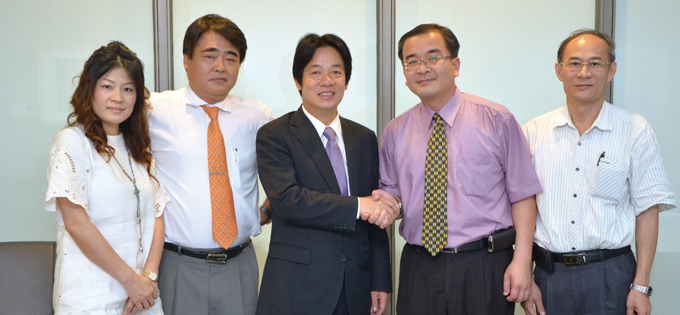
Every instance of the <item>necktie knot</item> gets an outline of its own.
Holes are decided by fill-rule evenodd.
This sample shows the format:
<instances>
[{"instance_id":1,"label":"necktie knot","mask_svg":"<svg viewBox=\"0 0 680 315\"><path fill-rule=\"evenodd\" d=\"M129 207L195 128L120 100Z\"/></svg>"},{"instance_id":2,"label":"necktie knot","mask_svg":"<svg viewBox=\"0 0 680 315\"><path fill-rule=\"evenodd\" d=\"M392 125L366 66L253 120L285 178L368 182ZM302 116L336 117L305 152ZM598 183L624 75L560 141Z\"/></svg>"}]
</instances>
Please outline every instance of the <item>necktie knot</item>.
<instances>
[{"instance_id":1,"label":"necktie knot","mask_svg":"<svg viewBox=\"0 0 680 315\"><path fill-rule=\"evenodd\" d=\"M323 133L323 135L328 139L326 140L332 141L330 140L335 140L336 137L336 133L334 131L331 127L326 127Z\"/></svg>"},{"instance_id":2,"label":"necktie knot","mask_svg":"<svg viewBox=\"0 0 680 315\"><path fill-rule=\"evenodd\" d=\"M216 120L218 116L219 110L219 108L217 107L211 107L206 105L202 105L203 110L208 114L211 119L212 120Z\"/></svg>"},{"instance_id":3,"label":"necktie knot","mask_svg":"<svg viewBox=\"0 0 680 315\"><path fill-rule=\"evenodd\" d=\"M434 119L436 124L440 124L442 121L442 117L437 113L435 113L433 117L433 121Z\"/></svg>"}]
</instances>

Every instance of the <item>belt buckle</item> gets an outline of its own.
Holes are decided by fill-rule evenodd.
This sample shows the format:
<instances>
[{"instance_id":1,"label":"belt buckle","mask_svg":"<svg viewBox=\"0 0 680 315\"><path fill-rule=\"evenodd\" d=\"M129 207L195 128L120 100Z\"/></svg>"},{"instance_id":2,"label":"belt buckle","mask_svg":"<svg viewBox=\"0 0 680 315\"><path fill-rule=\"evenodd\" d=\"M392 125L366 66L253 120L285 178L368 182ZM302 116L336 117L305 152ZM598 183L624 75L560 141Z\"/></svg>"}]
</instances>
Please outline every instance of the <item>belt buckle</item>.
<instances>
[{"instance_id":1,"label":"belt buckle","mask_svg":"<svg viewBox=\"0 0 680 315\"><path fill-rule=\"evenodd\" d=\"M226 264L226 262L229 258L227 254L225 253L218 253L216 254L208 254L208 256L206 258L206 262L209 263Z\"/></svg>"},{"instance_id":2,"label":"belt buckle","mask_svg":"<svg viewBox=\"0 0 680 315\"><path fill-rule=\"evenodd\" d=\"M587 254L583 253L579 253L577 254L565 255L563 256L564 264L568 266L583 265L587 263L585 256Z\"/></svg>"},{"instance_id":3,"label":"belt buckle","mask_svg":"<svg viewBox=\"0 0 680 315\"><path fill-rule=\"evenodd\" d=\"M443 253L452 254L457 254L458 252L458 247L454 247L456 248L444 248L439 252Z\"/></svg>"}]
</instances>

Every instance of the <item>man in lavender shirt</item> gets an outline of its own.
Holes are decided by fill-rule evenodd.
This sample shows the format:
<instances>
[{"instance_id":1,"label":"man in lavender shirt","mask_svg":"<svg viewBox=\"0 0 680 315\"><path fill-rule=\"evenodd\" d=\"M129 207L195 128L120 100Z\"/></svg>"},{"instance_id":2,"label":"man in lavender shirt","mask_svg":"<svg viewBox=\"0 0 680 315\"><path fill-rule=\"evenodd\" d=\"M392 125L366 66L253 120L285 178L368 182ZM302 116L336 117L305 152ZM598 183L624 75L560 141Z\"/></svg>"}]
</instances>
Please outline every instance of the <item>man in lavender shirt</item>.
<instances>
[{"instance_id":1,"label":"man in lavender shirt","mask_svg":"<svg viewBox=\"0 0 680 315\"><path fill-rule=\"evenodd\" d=\"M506 107L460 91L455 84L455 79L459 74L460 60L457 56L460 45L450 29L434 24L423 24L406 33L399 41L399 57L402 62L407 85L422 101L389 123L383 135L380 156L381 189L402 199L403 217L399 230L406 241L401 260L397 312L401 315L418 314L514 314L514 302L521 302L527 299L531 282L531 254L536 215L535 195L542 191L531 160L521 128ZM446 196L442 211L447 229L443 250L433 252L423 247L425 178L428 143L438 117L442 119L447 148ZM489 254L486 245L486 238L495 232L514 225L517 231L515 250L511 247Z\"/></svg>"}]
</instances>

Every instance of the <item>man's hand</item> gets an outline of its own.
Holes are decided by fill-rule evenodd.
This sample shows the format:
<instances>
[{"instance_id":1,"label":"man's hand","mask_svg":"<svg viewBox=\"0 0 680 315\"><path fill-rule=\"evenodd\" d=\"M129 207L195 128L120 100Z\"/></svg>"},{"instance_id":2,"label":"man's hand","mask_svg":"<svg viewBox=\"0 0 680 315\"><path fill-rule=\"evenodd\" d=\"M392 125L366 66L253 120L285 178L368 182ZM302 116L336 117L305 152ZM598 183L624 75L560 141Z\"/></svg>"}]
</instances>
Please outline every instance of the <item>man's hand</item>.
<instances>
[{"instance_id":1,"label":"man's hand","mask_svg":"<svg viewBox=\"0 0 680 315\"><path fill-rule=\"evenodd\" d=\"M399 213L399 206L395 198L386 192L379 190L374 190L371 196L364 197L360 197L360 218L383 229L393 222Z\"/></svg>"},{"instance_id":2,"label":"man's hand","mask_svg":"<svg viewBox=\"0 0 680 315\"><path fill-rule=\"evenodd\" d=\"M628 295L626 304L627 308L627 312L626 315L631 315L635 314L642 315L647 315L651 314L651 303L648 296L642 293L635 290L631 289Z\"/></svg>"},{"instance_id":3,"label":"man's hand","mask_svg":"<svg viewBox=\"0 0 680 315\"><path fill-rule=\"evenodd\" d=\"M401 199L390 194L383 190L378 189L373 191L372 194L374 200L382 200L387 203L394 212L392 213L396 219L400 218L400 213L401 211L399 203L401 202Z\"/></svg>"},{"instance_id":4,"label":"man's hand","mask_svg":"<svg viewBox=\"0 0 680 315\"><path fill-rule=\"evenodd\" d=\"M513 259L506 271L504 275L503 291L503 295L507 297L506 299L511 302L525 302L529 296L525 294L528 292L533 295L533 293L530 289L532 281L531 269L530 265L520 263L517 259Z\"/></svg>"},{"instance_id":5,"label":"man's hand","mask_svg":"<svg viewBox=\"0 0 680 315\"><path fill-rule=\"evenodd\" d=\"M531 283L530 292L531 294L527 297L526 301L522 302L521 305L527 315L546 315L545 309L542 303L542 295L540 290L536 283L532 279Z\"/></svg>"},{"instance_id":6,"label":"man's hand","mask_svg":"<svg viewBox=\"0 0 680 315\"><path fill-rule=\"evenodd\" d=\"M261 219L260 224L262 226L268 223L270 219L267 216L261 209L260 211L260 215ZM264 201L263 205L267 207L271 214L272 208L269 200L268 198Z\"/></svg>"},{"instance_id":7,"label":"man's hand","mask_svg":"<svg viewBox=\"0 0 680 315\"><path fill-rule=\"evenodd\" d=\"M371 291L371 301L372 299L371 315L381 315L384 311L386 307L386 303L388 298L388 294L387 292L379 291Z\"/></svg>"}]
</instances>

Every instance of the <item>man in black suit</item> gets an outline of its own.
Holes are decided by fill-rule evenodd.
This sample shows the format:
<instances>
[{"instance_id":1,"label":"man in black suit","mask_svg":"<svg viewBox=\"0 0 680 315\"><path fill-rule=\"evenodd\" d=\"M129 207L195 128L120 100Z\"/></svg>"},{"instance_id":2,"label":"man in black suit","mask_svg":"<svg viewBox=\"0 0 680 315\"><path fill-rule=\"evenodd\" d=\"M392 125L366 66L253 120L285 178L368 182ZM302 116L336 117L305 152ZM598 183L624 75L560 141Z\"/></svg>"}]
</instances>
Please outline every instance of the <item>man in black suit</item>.
<instances>
[{"instance_id":1,"label":"man in black suit","mask_svg":"<svg viewBox=\"0 0 680 315\"><path fill-rule=\"evenodd\" d=\"M271 242L263 276L256 314L367 314L380 314L384 311L388 294L391 290L391 277L387 235L384 228L393 221L399 210L397 202L383 191L377 191L379 181L378 154L375 134L364 126L340 117L337 108L342 99L351 75L351 55L344 41L333 34L322 35L308 34L299 41L294 58L293 73L296 85L302 97L302 105L297 111L288 113L262 127L257 134L257 158L261 181L273 209Z\"/></svg>"}]
</instances>

